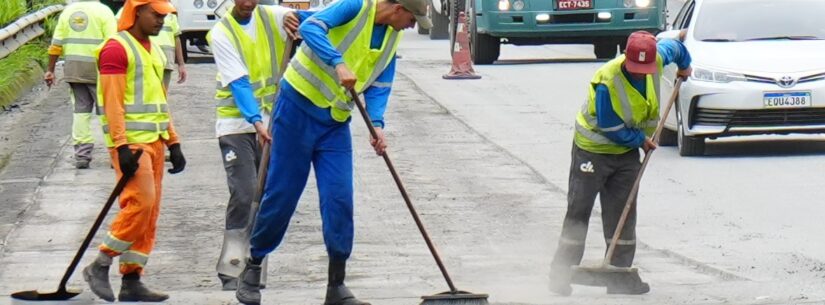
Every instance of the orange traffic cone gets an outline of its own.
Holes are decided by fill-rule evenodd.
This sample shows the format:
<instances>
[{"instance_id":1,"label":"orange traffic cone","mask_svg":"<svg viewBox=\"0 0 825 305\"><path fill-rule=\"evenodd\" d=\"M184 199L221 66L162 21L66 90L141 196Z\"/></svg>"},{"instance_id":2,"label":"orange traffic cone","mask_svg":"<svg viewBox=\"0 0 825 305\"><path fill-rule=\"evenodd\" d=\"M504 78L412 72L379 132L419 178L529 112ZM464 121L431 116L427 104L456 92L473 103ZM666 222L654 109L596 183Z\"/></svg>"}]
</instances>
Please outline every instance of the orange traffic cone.
<instances>
[{"instance_id":1,"label":"orange traffic cone","mask_svg":"<svg viewBox=\"0 0 825 305\"><path fill-rule=\"evenodd\" d=\"M464 12L460 12L457 26L455 42L458 46L454 48L454 52L452 55L452 64L451 71L447 74L443 75L443 79L481 79L480 75L475 74L472 64L469 46L469 40L466 23L466 16Z\"/></svg>"}]
</instances>

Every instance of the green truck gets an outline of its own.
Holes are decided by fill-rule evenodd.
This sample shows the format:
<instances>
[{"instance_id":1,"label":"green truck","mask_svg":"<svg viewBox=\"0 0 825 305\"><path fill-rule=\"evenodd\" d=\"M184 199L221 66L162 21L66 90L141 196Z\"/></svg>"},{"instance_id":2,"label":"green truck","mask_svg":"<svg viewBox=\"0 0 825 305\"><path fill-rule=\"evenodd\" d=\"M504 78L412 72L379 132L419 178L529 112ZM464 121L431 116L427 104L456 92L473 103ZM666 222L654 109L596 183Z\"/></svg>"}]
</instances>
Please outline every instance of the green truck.
<instances>
[{"instance_id":1,"label":"green truck","mask_svg":"<svg viewBox=\"0 0 825 305\"><path fill-rule=\"evenodd\" d=\"M435 26L446 26L447 20L456 20L456 12L465 11L468 18L471 54L474 64L491 64L499 58L501 44L526 45L559 44L593 44L595 56L600 59L613 58L619 50L623 50L627 36L636 30L645 30L655 34L666 29L666 0L432 0L430 13ZM438 33L443 29L433 28L432 32Z\"/></svg>"}]
</instances>

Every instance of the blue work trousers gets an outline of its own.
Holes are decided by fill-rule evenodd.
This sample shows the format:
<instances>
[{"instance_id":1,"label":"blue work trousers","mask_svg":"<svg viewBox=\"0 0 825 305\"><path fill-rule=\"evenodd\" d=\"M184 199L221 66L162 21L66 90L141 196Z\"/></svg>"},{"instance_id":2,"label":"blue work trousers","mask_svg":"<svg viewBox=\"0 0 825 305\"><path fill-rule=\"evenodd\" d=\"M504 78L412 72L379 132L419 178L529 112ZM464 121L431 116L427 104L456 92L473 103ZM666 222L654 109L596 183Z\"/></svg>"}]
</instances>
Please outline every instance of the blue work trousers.
<instances>
[{"instance_id":1,"label":"blue work trousers","mask_svg":"<svg viewBox=\"0 0 825 305\"><path fill-rule=\"evenodd\" d=\"M265 189L250 242L252 256L258 258L263 257L277 248L282 241L306 184L311 165L314 167L320 202L323 236L330 259L343 260L349 259L352 249L354 232L353 215L353 167L351 134L349 121L342 123L321 122L311 116L296 103L307 103L307 100L294 100L285 94L280 94L277 99L274 123L271 129L273 141Z\"/></svg>"}]
</instances>

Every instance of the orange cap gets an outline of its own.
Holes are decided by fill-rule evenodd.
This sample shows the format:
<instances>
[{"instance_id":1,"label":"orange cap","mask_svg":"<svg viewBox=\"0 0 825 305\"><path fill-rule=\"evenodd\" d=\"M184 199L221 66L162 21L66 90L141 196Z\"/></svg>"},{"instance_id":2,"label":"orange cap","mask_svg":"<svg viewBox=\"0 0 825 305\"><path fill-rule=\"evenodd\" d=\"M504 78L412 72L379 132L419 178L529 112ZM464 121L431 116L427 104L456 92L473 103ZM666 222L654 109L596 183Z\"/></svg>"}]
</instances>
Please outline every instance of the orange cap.
<instances>
[{"instance_id":1,"label":"orange cap","mask_svg":"<svg viewBox=\"0 0 825 305\"><path fill-rule=\"evenodd\" d=\"M118 21L118 31L126 30L132 27L135 21L137 8L144 5L151 5L154 11L160 14L164 14L164 15L176 12L176 10L172 4L167 0L126 0L120 19Z\"/></svg>"}]
</instances>

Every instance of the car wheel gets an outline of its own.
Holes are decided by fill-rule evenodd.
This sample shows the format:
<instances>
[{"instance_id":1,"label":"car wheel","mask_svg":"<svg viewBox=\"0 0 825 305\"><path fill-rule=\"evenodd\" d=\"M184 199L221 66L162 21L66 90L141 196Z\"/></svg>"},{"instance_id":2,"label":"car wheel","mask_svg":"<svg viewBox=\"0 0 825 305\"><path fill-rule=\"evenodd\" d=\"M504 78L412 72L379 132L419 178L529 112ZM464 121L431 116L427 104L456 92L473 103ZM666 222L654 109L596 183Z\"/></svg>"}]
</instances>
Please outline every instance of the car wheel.
<instances>
[{"instance_id":1,"label":"car wheel","mask_svg":"<svg viewBox=\"0 0 825 305\"><path fill-rule=\"evenodd\" d=\"M617 44L614 42L598 42L594 44L594 52L597 59L612 59L616 57L617 51Z\"/></svg>"},{"instance_id":2,"label":"car wheel","mask_svg":"<svg viewBox=\"0 0 825 305\"><path fill-rule=\"evenodd\" d=\"M660 136L658 143L661 146L675 146L677 145L678 137L677 132L664 128L661 133Z\"/></svg>"},{"instance_id":3,"label":"car wheel","mask_svg":"<svg viewBox=\"0 0 825 305\"><path fill-rule=\"evenodd\" d=\"M688 136L684 134L684 129L680 112L679 112L677 108L677 122L678 130L677 134L678 138L678 144L679 152L681 156L700 156L704 155L705 151L705 139L701 137Z\"/></svg>"},{"instance_id":4,"label":"car wheel","mask_svg":"<svg viewBox=\"0 0 825 305\"><path fill-rule=\"evenodd\" d=\"M474 64L483 65L493 64L497 60L500 55L500 46L501 42L499 38L484 34L478 33L475 24L475 16L473 7L470 6L466 15L469 17L468 26L470 30L470 46L471 56Z\"/></svg>"},{"instance_id":5,"label":"car wheel","mask_svg":"<svg viewBox=\"0 0 825 305\"><path fill-rule=\"evenodd\" d=\"M417 30L418 34L425 35L429 34L430 31L421 27L420 25L417 25Z\"/></svg>"},{"instance_id":6,"label":"car wheel","mask_svg":"<svg viewBox=\"0 0 825 305\"><path fill-rule=\"evenodd\" d=\"M429 37L434 40L449 39L449 16L440 14L431 6L429 8L432 23L432 27L429 31Z\"/></svg>"}]
</instances>

